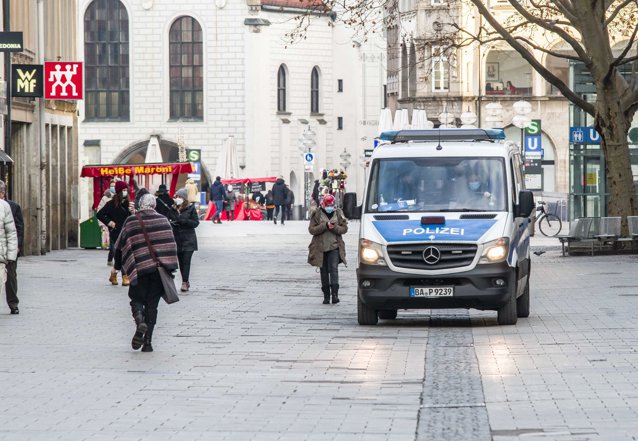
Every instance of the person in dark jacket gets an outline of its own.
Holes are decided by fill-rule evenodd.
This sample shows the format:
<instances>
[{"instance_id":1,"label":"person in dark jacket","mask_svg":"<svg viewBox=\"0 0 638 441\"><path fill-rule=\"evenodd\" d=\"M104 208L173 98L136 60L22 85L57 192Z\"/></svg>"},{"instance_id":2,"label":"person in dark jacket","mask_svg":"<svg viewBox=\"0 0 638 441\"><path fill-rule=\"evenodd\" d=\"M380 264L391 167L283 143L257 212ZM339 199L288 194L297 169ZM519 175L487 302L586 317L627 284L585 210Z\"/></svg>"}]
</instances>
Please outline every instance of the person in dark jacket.
<instances>
[{"instance_id":1,"label":"person in dark jacket","mask_svg":"<svg viewBox=\"0 0 638 441\"><path fill-rule=\"evenodd\" d=\"M274 224L277 224L277 218L281 209L282 214L281 219L281 224L284 225L286 217L286 201L287 191L285 183L283 178L279 177L273 186L272 190L275 206L274 219L273 217Z\"/></svg>"},{"instance_id":2,"label":"person in dark jacket","mask_svg":"<svg viewBox=\"0 0 638 441\"><path fill-rule=\"evenodd\" d=\"M156 194L156 211L166 217L170 219L172 208L174 204L174 201L168 194L166 185L162 184L158 187Z\"/></svg>"},{"instance_id":3,"label":"person in dark jacket","mask_svg":"<svg viewBox=\"0 0 638 441\"><path fill-rule=\"evenodd\" d=\"M130 204L128 197L128 185L123 181L117 181L115 185L115 194L111 200L107 202L101 210L96 215L98 219L109 228L109 235L110 241L109 248L114 250L115 245L125 221L131 215ZM113 267L109 279L112 285L118 285L117 274L117 270ZM122 276L122 286L128 286L130 282L127 274L123 271Z\"/></svg>"},{"instance_id":4,"label":"person in dark jacket","mask_svg":"<svg viewBox=\"0 0 638 441\"><path fill-rule=\"evenodd\" d=\"M10 309L11 314L19 314L19 307L18 309L19 300L17 294L18 290L17 275L17 263L18 257L13 261L9 260L6 264L7 278L5 285L6 297L7 303ZM22 255L24 239L24 221L20 205L13 201L6 199L6 186L4 182L0 180L0 199L5 200L10 206L14 221L17 234L18 252L17 256Z\"/></svg>"},{"instance_id":5,"label":"person in dark jacket","mask_svg":"<svg viewBox=\"0 0 638 441\"><path fill-rule=\"evenodd\" d=\"M130 299L131 310L135 323L135 331L131 344L133 349L137 351L141 346L143 352L153 352L152 337L157 318L157 307L164 290L158 270L158 263L150 252L147 243L146 236L159 262L167 271L172 272L176 270L178 266L176 245L171 226L167 219L154 210L156 201L155 197L147 193L140 200L140 209L136 215L128 217L122 228L115 246L115 268L129 274L131 283L128 294Z\"/></svg>"},{"instance_id":6,"label":"person in dark jacket","mask_svg":"<svg viewBox=\"0 0 638 441\"><path fill-rule=\"evenodd\" d=\"M217 176L215 181L212 185L210 191L210 200L214 202L216 210L213 219L213 223L221 224L221 213L223 209L223 204L227 197L225 188L221 181L221 177Z\"/></svg>"},{"instance_id":7,"label":"person in dark jacket","mask_svg":"<svg viewBox=\"0 0 638 441\"><path fill-rule=\"evenodd\" d=\"M292 216L292 207L295 201L293 192L290 188L289 185L286 185L286 189L287 191L286 196L286 200L287 220L291 220Z\"/></svg>"},{"instance_id":8,"label":"person in dark jacket","mask_svg":"<svg viewBox=\"0 0 638 441\"><path fill-rule=\"evenodd\" d=\"M272 190L268 190L268 191L265 197L265 204L267 216L266 220L273 220L273 212L275 207L273 193L272 195Z\"/></svg>"},{"instance_id":9,"label":"person in dark jacket","mask_svg":"<svg viewBox=\"0 0 638 441\"><path fill-rule=\"evenodd\" d=\"M185 292L189 291L190 286L189 279L192 255L198 248L197 237L194 229L199 225L199 220L195 206L195 204L188 201L188 192L184 187L176 192L175 197L175 215L171 222L175 239L177 246L177 254L182 281L181 291Z\"/></svg>"}]
</instances>

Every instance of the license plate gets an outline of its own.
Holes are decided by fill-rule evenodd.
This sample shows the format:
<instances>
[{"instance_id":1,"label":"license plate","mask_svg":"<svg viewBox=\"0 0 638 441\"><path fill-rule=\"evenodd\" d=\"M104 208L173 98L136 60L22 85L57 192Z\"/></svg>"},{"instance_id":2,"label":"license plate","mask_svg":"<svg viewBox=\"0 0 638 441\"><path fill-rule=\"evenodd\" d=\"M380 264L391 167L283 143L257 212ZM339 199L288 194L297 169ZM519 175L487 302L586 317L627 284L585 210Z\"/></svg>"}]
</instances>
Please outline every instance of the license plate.
<instances>
[{"instance_id":1,"label":"license plate","mask_svg":"<svg viewBox=\"0 0 638 441\"><path fill-rule=\"evenodd\" d=\"M445 297L454 295L454 287L438 286L440 287L410 287L410 297Z\"/></svg>"}]
</instances>

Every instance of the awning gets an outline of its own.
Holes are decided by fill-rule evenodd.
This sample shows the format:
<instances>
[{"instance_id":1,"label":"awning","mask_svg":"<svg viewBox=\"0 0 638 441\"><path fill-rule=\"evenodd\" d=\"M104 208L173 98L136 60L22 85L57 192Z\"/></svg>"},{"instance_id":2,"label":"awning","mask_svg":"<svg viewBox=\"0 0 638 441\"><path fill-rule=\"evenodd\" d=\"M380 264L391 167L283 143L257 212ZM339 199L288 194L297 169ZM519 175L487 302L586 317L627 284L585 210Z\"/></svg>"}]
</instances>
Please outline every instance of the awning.
<instances>
[{"instance_id":1,"label":"awning","mask_svg":"<svg viewBox=\"0 0 638 441\"><path fill-rule=\"evenodd\" d=\"M8 164L9 163L13 163L14 161L2 150L0 150L0 163Z\"/></svg>"},{"instance_id":2,"label":"awning","mask_svg":"<svg viewBox=\"0 0 638 441\"><path fill-rule=\"evenodd\" d=\"M193 173L195 169L191 162L186 163L168 163L121 165L91 165L82 167L81 177L106 177L144 175L179 174Z\"/></svg>"},{"instance_id":3,"label":"awning","mask_svg":"<svg viewBox=\"0 0 638 441\"><path fill-rule=\"evenodd\" d=\"M224 184L249 184L253 182L276 182L277 178L278 177L259 177L257 178L246 178L230 179L226 179L220 180Z\"/></svg>"}]
</instances>

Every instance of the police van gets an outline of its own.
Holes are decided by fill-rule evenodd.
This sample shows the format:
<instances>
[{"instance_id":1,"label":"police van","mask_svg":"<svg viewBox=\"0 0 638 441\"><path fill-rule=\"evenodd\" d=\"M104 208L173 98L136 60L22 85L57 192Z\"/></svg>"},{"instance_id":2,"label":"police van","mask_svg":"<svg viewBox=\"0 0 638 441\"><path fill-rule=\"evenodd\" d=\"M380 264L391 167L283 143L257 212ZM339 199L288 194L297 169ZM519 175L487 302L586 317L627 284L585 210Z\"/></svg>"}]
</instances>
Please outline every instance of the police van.
<instances>
[{"instance_id":1,"label":"police van","mask_svg":"<svg viewBox=\"0 0 638 441\"><path fill-rule=\"evenodd\" d=\"M535 207L532 192L524 189L520 151L516 144L506 141L503 130L479 129L436 129L386 132L381 135L381 143L374 151L370 159L362 205L357 206L356 193L345 194L344 211L347 218L361 219L357 264L358 302L358 322L362 325L376 325L379 319L395 319L399 309L472 308L497 311L497 320L500 325L516 324L518 317L528 317L530 308L529 303L530 249L529 218Z\"/></svg>"}]
</instances>

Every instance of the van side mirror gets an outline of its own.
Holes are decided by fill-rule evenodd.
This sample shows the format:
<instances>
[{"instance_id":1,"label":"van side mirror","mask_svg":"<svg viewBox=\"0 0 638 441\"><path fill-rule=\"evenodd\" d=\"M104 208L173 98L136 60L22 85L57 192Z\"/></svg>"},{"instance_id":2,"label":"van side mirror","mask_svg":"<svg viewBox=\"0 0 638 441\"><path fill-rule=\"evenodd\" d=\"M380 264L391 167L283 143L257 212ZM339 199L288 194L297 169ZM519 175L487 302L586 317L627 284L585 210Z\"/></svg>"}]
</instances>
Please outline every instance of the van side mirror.
<instances>
[{"instance_id":1,"label":"van side mirror","mask_svg":"<svg viewBox=\"0 0 638 441\"><path fill-rule=\"evenodd\" d=\"M343 201L343 209L345 217L349 219L361 219L362 206L357 206L357 197L356 193L352 192L353 193L345 193Z\"/></svg>"},{"instance_id":2,"label":"van side mirror","mask_svg":"<svg viewBox=\"0 0 638 441\"><path fill-rule=\"evenodd\" d=\"M526 190L521 190L519 193L519 203L517 209L516 217L529 217L532 213L535 207L534 197L532 191Z\"/></svg>"}]
</instances>

